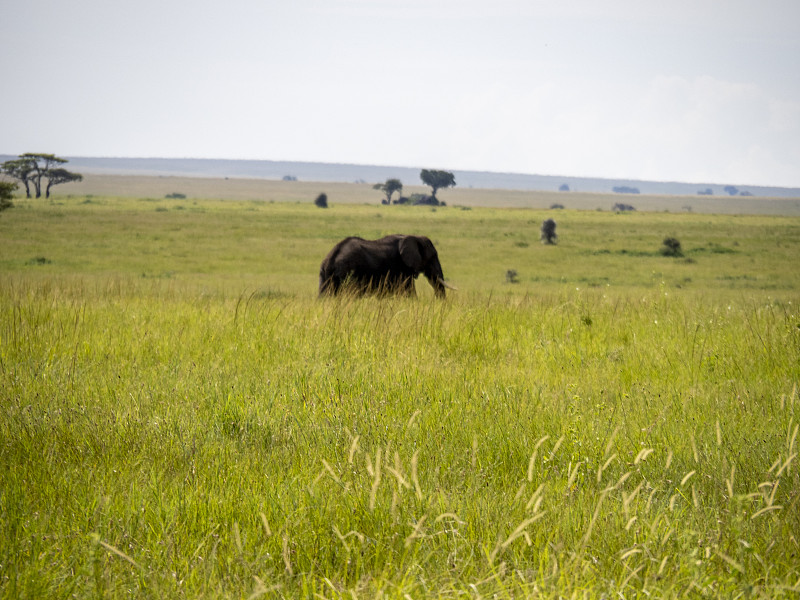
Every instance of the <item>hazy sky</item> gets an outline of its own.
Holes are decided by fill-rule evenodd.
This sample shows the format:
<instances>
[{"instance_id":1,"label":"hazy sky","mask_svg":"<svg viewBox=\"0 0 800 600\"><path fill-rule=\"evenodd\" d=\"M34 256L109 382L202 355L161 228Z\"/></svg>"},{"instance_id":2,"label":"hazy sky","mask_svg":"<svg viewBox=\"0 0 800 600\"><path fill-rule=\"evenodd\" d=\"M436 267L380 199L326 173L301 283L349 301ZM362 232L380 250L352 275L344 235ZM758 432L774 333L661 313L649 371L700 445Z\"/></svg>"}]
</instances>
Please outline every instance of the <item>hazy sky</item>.
<instances>
[{"instance_id":1,"label":"hazy sky","mask_svg":"<svg viewBox=\"0 0 800 600\"><path fill-rule=\"evenodd\" d=\"M356 163L432 168L800 187L800 1L792 0L139 0L130 3L103 0L8 0L0 18L0 109L0 153L50 152L63 156L238 158Z\"/></svg>"}]
</instances>

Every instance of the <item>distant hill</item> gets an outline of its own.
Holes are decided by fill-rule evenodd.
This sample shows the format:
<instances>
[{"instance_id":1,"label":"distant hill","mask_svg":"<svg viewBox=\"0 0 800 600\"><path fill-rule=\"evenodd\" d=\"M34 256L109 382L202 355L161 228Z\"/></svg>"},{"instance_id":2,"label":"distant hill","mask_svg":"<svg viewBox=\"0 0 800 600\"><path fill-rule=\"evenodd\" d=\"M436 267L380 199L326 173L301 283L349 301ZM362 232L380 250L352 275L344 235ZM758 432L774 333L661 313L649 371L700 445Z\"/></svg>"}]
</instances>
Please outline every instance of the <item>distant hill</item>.
<instances>
[{"instance_id":1,"label":"distant hill","mask_svg":"<svg viewBox=\"0 0 800 600\"><path fill-rule=\"evenodd\" d=\"M279 180L285 177L293 177L301 181L382 183L389 178L397 178L407 185L420 185L419 174L422 168L346 164L256 160L132 158L66 157L69 161L67 169L85 174L130 175L152 175L221 178L238 178ZM556 191L565 187L574 192L612 193L616 190L637 190L642 194L695 196L701 193L719 196L729 196L725 189L728 183L696 183L664 182L491 172L453 170L457 185L463 188ZM791 188L735 185L740 193L759 197L800 198L800 188ZM17 157L0 155L0 162Z\"/></svg>"}]
</instances>

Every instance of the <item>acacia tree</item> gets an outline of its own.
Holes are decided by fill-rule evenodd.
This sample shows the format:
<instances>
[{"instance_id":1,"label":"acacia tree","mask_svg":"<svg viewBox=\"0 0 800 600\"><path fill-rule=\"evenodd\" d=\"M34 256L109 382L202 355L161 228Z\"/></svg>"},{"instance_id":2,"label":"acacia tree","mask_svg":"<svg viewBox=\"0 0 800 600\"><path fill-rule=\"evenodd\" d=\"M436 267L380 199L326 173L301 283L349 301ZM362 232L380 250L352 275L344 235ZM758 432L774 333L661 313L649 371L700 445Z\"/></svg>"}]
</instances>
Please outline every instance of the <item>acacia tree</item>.
<instances>
[{"instance_id":1,"label":"acacia tree","mask_svg":"<svg viewBox=\"0 0 800 600\"><path fill-rule=\"evenodd\" d=\"M50 188L56 184L83 180L81 175L72 173L62 168L56 166L69 161L51 154L39 153L24 153L16 160L7 161L0 166L0 170L13 178L20 180L25 185L27 198L31 198L31 183L35 191L35 197L40 199L42 192L42 179L48 180L45 187L46 195L49 199Z\"/></svg>"},{"instance_id":2,"label":"acacia tree","mask_svg":"<svg viewBox=\"0 0 800 600\"><path fill-rule=\"evenodd\" d=\"M394 178L386 179L386 182L382 184L375 184L373 188L384 192L386 196L386 204L391 204L391 197L395 192L402 193L403 185L399 179Z\"/></svg>"},{"instance_id":3,"label":"acacia tree","mask_svg":"<svg viewBox=\"0 0 800 600\"><path fill-rule=\"evenodd\" d=\"M83 178L81 174L74 173L70 172L63 168L57 168L55 169L50 169L47 173L46 198L50 198L50 190L53 185L57 185L63 183L82 181Z\"/></svg>"},{"instance_id":4,"label":"acacia tree","mask_svg":"<svg viewBox=\"0 0 800 600\"><path fill-rule=\"evenodd\" d=\"M27 199L31 197L30 185L32 176L34 172L34 162L32 159L20 158L21 159L10 160L3 163L0 167L0 171L13 178L18 180L24 185Z\"/></svg>"},{"instance_id":5,"label":"acacia tree","mask_svg":"<svg viewBox=\"0 0 800 600\"><path fill-rule=\"evenodd\" d=\"M423 169L420 174L420 178L424 184L430 186L432 190L432 194L433 198L436 198L436 192L440 189L444 189L456 185L454 174L448 171Z\"/></svg>"}]
</instances>

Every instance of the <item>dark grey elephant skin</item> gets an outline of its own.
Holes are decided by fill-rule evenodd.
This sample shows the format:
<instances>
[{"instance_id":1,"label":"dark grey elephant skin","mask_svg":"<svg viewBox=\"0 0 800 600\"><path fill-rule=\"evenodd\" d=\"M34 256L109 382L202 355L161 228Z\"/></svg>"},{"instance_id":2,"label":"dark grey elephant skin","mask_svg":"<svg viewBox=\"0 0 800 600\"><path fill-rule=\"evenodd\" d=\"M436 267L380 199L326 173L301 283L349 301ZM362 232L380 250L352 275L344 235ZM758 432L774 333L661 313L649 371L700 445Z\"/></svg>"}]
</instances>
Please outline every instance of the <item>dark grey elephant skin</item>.
<instances>
[{"instance_id":1,"label":"dark grey elephant skin","mask_svg":"<svg viewBox=\"0 0 800 600\"><path fill-rule=\"evenodd\" d=\"M428 280L438 297L445 298L445 288L450 286L445 282L437 251L428 237L395 234L376 240L368 240L358 237L348 237L336 244L323 261L320 268L319 289L320 296L335 295L345 288L359 294L371 293L416 295L414 280L422 273Z\"/></svg>"}]
</instances>

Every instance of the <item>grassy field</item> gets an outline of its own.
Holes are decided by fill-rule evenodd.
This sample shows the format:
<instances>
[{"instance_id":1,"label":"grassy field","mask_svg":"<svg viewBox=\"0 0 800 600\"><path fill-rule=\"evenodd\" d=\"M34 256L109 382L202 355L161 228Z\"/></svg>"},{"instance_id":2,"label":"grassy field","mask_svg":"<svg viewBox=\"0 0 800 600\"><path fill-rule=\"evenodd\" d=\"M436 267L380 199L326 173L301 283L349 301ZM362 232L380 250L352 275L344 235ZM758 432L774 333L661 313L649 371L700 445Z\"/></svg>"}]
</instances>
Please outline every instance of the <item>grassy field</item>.
<instances>
[{"instance_id":1,"label":"grassy field","mask_svg":"<svg viewBox=\"0 0 800 600\"><path fill-rule=\"evenodd\" d=\"M471 208L426 208L335 204L325 211L280 195L268 200L147 199L90 195L55 198L54 202L18 200L0 219L0 597L184 598L665 597L796 598L800 590L800 472L798 468L800 349L800 220L789 217ZM318 264L333 244L346 235L373 237L396 232L427 234L437 246L445 275L459 289L438 302L424 279L417 282L419 299L316 299ZM551 215L558 221L559 245L541 245L538 226ZM681 240L683 257L661 256L665 236Z\"/></svg>"},{"instance_id":2,"label":"grassy field","mask_svg":"<svg viewBox=\"0 0 800 600\"><path fill-rule=\"evenodd\" d=\"M97 197L118 196L159 199L169 194L179 193L191 198L208 199L279 201L311 203L319 193L325 192L332 204L380 204L383 194L373 189L374 182L362 183L343 183L295 181L290 182L261 179L179 177L175 176L132 176L97 174L85 174L83 181L53 188L56 197ZM638 211L679 213L688 212L708 214L746 214L784 216L800 216L800 198L733 197L723 196L630 195L609 193L503 190L457 187L440 191L439 198L450 206L547 209L556 203L572 210L610 210L618 202L632 204ZM417 181L404 181L404 195L430 193L430 188L423 186Z\"/></svg>"}]
</instances>

